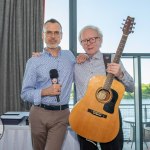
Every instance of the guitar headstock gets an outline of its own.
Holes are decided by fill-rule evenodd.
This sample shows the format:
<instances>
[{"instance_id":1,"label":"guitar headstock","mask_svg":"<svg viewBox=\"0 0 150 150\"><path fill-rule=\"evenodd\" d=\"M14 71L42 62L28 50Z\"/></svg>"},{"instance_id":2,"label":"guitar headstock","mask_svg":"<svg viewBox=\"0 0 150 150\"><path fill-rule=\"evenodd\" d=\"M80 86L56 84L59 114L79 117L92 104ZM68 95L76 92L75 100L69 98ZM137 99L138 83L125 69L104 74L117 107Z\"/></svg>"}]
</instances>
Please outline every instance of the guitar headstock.
<instances>
[{"instance_id":1,"label":"guitar headstock","mask_svg":"<svg viewBox=\"0 0 150 150\"><path fill-rule=\"evenodd\" d=\"M134 20L134 18L133 18L129 16L128 16L126 20L124 20L125 22L125 24L122 24L125 26L122 28L123 34L127 35L134 32L132 29L135 28L133 26L135 25Z\"/></svg>"}]
</instances>

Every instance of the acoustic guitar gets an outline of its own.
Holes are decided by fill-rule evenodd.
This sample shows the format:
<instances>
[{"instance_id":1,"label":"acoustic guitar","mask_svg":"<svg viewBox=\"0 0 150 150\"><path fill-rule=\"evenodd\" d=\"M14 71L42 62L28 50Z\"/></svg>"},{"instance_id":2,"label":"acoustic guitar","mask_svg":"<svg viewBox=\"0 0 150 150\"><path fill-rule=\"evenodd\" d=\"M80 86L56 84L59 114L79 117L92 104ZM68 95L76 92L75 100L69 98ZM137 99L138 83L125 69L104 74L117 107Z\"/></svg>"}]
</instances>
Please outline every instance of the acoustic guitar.
<instances>
[{"instance_id":1,"label":"acoustic guitar","mask_svg":"<svg viewBox=\"0 0 150 150\"><path fill-rule=\"evenodd\" d=\"M120 126L119 119L119 113L118 111L120 102L124 94L125 88L123 84L115 79L113 74L109 73L108 72L107 76L103 76L97 75L92 77L89 82L88 85L86 92L83 98L76 103L71 112L69 118L69 122L72 129L79 135L93 141L104 143L112 141L117 135L119 131ZM126 20L124 20L125 22L123 29L122 27L123 34L117 50L115 56L113 60L114 63L119 63L123 50L129 34L134 31L132 31L132 29L134 24L134 19L129 16L128 16Z\"/></svg>"}]
</instances>

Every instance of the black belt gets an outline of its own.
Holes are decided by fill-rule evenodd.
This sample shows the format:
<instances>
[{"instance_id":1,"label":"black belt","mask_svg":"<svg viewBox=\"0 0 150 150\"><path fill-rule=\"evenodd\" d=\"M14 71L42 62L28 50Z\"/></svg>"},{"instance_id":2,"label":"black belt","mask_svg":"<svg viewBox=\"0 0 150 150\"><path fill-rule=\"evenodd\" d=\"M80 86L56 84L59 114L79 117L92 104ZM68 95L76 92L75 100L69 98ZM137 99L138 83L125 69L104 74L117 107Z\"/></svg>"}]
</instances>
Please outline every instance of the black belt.
<instances>
[{"instance_id":1,"label":"black belt","mask_svg":"<svg viewBox=\"0 0 150 150\"><path fill-rule=\"evenodd\" d=\"M62 105L57 105L59 106L54 105L50 105L50 106L43 104L41 104L36 106L41 107L48 110L64 110L70 107L69 106L68 104Z\"/></svg>"}]
</instances>

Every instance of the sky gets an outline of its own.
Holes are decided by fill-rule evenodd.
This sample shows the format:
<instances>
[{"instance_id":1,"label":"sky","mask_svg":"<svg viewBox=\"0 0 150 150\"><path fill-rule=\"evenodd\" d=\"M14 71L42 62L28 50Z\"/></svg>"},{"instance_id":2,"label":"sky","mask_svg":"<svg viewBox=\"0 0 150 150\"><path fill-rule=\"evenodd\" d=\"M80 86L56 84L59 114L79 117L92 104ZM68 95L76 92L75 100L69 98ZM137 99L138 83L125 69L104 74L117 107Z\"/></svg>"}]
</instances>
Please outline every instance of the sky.
<instances>
[{"instance_id":1,"label":"sky","mask_svg":"<svg viewBox=\"0 0 150 150\"><path fill-rule=\"evenodd\" d=\"M99 27L102 31L104 36L102 48L101 50L105 52L115 52L118 45L121 37L122 35L122 30L119 28L122 27L123 19L126 19L127 15L135 18L136 25L135 26L134 33L129 35L127 42L125 46L124 53L128 52L129 53L136 53L149 52L150 50L150 45L147 44L150 43L149 33L150 35L150 17L147 16L150 12L150 1L148 0L140 1L142 0L119 0L121 1L114 0L110 2L111 1L105 0L79 0L80 4L77 5L81 6L79 8L79 12L83 12L82 14L78 13L80 26L83 26L89 24L93 24ZM84 2L87 5L83 5ZM83 17L86 21L83 21ZM95 3L92 2L94 1Z\"/></svg>"},{"instance_id":2,"label":"sky","mask_svg":"<svg viewBox=\"0 0 150 150\"><path fill-rule=\"evenodd\" d=\"M115 53L119 44L121 38L123 33L120 27L123 27L122 22L123 24L123 19L127 19L127 16L134 17L136 25L135 26L134 33L129 35L123 53L150 53L150 40L149 36L150 32L150 16L149 18L150 10L150 0L115 0L111 1L105 0L77 0L77 33L86 25L95 25L99 27L103 34L103 43L101 49L102 52ZM63 29L63 38L60 46L64 49L68 49L69 47L69 0L46 0L45 7L45 20L52 18L59 20L62 25ZM146 74L142 81L145 83L150 83L150 73L147 72L146 66L150 65L150 59L142 62L143 70ZM77 48L79 52L84 52L78 41Z\"/></svg>"}]
</instances>

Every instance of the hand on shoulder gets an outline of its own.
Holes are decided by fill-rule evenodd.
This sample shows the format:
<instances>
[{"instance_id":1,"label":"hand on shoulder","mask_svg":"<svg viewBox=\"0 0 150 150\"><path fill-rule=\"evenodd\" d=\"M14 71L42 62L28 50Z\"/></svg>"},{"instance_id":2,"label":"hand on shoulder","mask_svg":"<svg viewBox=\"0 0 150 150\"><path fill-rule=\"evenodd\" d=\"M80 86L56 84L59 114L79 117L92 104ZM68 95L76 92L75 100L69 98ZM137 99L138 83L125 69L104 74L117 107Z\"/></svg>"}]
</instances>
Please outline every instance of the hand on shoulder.
<instances>
[{"instance_id":1,"label":"hand on shoulder","mask_svg":"<svg viewBox=\"0 0 150 150\"><path fill-rule=\"evenodd\" d=\"M76 62L79 64L83 63L90 57L88 55L84 53L80 53L76 58Z\"/></svg>"},{"instance_id":2,"label":"hand on shoulder","mask_svg":"<svg viewBox=\"0 0 150 150\"><path fill-rule=\"evenodd\" d=\"M32 52L32 57L38 57L42 54L40 52Z\"/></svg>"}]
</instances>

